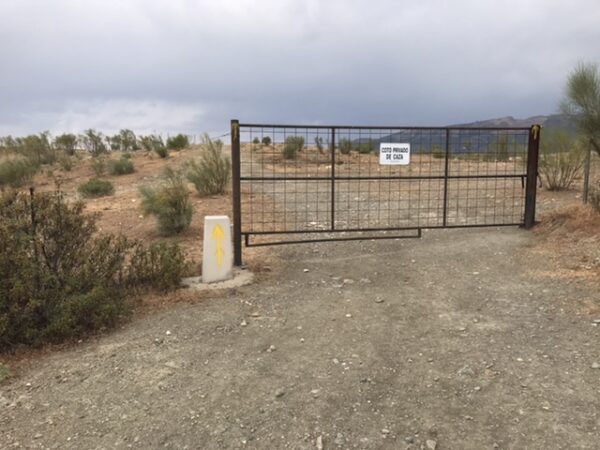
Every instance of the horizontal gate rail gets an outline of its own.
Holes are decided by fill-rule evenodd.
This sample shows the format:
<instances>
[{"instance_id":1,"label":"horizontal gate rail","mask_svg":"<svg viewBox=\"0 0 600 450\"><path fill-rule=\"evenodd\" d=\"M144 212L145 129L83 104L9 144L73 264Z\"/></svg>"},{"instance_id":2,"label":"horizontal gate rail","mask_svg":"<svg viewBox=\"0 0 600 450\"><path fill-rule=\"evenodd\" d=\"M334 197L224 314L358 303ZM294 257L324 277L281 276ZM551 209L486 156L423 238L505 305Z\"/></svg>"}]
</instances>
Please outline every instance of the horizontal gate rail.
<instances>
[{"instance_id":1,"label":"horizontal gate rail","mask_svg":"<svg viewBox=\"0 0 600 450\"><path fill-rule=\"evenodd\" d=\"M392 239L420 237L423 229L519 226L530 228L535 224L535 203L540 133L540 126L503 128L489 127L464 127L299 125L242 123L232 120L231 135L234 225L234 263L241 264L242 240L248 247L310 242ZM409 164L392 165L379 155L379 148L395 144L408 148ZM361 236L346 236L345 233L359 233ZM311 234L321 236L315 239L308 238ZM269 239L286 236L290 239ZM412 232L405 236L398 232Z\"/></svg>"}]
</instances>

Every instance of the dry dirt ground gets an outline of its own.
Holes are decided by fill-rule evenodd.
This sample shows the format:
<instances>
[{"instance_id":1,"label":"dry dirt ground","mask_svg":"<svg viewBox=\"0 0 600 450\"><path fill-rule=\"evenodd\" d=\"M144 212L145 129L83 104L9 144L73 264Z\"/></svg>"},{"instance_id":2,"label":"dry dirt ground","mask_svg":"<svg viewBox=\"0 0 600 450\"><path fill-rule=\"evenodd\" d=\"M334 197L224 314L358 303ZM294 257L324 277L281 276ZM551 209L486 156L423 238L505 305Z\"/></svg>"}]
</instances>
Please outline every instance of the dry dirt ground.
<instances>
[{"instance_id":1,"label":"dry dirt ground","mask_svg":"<svg viewBox=\"0 0 600 450\"><path fill-rule=\"evenodd\" d=\"M10 361L14 375L0 386L0 448L110 449L114 448L263 449L597 449L600 423L600 261L597 217L579 209L559 214L551 212L576 201L574 193L541 193L538 200L543 224L535 232L506 228L429 231L421 239L314 244L245 252L246 261L261 271L254 285L207 295L182 290L167 297L151 296L132 321L110 333L61 348L29 353ZM154 181L164 164L179 167L198 152L194 150L174 154L167 162L142 153L134 155L136 174L110 178L116 185L116 196L87 202L88 210L100 212L100 228L147 240L157 240L153 219L139 216L137 186ZM194 199L197 212L191 230L176 239L187 247L191 256L199 261L203 214L230 210L227 198ZM68 173L61 174L63 189L74 198L76 186L92 175L85 161ZM40 176L37 189L53 188Z\"/></svg>"},{"instance_id":2,"label":"dry dirt ground","mask_svg":"<svg viewBox=\"0 0 600 450\"><path fill-rule=\"evenodd\" d=\"M553 278L554 261L535 252L541 238L518 228L427 231L422 239L291 246L270 251L272 270L261 275L255 284L140 316L113 333L22 362L16 375L0 388L0 448L110 449L114 448L241 449L597 449L600 432L600 329L599 286L593 279L581 277Z\"/></svg>"}]
</instances>

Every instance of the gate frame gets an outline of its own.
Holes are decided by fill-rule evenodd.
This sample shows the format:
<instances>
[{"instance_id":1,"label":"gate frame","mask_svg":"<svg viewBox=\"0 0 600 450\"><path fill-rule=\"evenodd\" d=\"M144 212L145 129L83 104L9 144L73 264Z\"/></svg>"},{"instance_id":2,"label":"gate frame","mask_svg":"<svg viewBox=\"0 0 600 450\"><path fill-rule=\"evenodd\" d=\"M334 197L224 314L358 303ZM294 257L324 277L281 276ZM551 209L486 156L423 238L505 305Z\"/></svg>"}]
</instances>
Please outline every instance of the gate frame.
<instances>
[{"instance_id":1,"label":"gate frame","mask_svg":"<svg viewBox=\"0 0 600 450\"><path fill-rule=\"evenodd\" d=\"M271 243L266 245L288 244L306 242L319 242L341 240L361 240L421 237L421 229L438 228L463 228L501 226L513 226L518 225L526 229L531 229L535 224L537 186L539 159L539 148L541 133L541 125L537 124L527 127L500 128L496 127L446 127L354 126L305 125L265 124L240 124L238 119L232 119L230 124L232 171L233 232L233 240L234 266L242 266L242 234L241 199L241 154L240 127L308 128L313 129L330 129L332 134L331 171L331 198L332 206L331 210L333 227L335 227L334 211L335 197L335 147L336 129L376 129L445 130L446 135L445 144L445 156L443 222L442 227L422 227L402 228L402 230L412 230L417 231L417 236L380 236L358 237L338 239L325 239L306 241L291 241ZM449 170L450 132L456 130L487 130L491 131L508 129L518 131L529 130L526 174L521 177L526 177L523 224L467 225L447 226L447 209ZM348 232L384 231L375 229L361 229L359 230L342 230ZM286 234L303 233L312 233L309 231L286 232ZM246 246L249 246L249 234L245 235ZM385 230L391 231L394 229L386 228ZM323 232L336 231L332 229Z\"/></svg>"}]
</instances>

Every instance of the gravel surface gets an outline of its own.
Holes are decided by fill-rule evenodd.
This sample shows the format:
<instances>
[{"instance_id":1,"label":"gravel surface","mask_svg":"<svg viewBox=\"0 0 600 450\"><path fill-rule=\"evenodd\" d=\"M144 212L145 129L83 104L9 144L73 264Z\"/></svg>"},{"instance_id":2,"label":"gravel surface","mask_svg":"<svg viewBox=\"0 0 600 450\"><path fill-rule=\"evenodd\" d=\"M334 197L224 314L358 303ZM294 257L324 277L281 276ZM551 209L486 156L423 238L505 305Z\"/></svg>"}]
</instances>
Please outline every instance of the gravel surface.
<instances>
[{"instance_id":1,"label":"gravel surface","mask_svg":"<svg viewBox=\"0 0 600 450\"><path fill-rule=\"evenodd\" d=\"M518 228L432 231L415 240L315 244L277 248L278 265L257 283L193 304L178 304L167 310L137 318L122 328L101 338L87 340L69 349L41 356L0 387L0 448L112 449L117 448L237 449L598 449L600 416L600 380L599 315L593 315L588 305L599 303L597 286L583 280L557 280L543 276L549 263L528 251L535 237Z\"/></svg>"}]
</instances>

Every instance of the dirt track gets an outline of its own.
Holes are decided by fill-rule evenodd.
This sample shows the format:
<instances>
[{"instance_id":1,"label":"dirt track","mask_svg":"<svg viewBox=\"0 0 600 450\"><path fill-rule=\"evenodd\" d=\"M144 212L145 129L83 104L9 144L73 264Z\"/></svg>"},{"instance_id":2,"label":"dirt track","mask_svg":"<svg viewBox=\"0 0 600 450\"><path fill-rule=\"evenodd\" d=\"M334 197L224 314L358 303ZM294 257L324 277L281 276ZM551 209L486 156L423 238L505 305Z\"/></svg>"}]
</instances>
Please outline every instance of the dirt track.
<instances>
[{"instance_id":1,"label":"dirt track","mask_svg":"<svg viewBox=\"0 0 600 450\"><path fill-rule=\"evenodd\" d=\"M387 241L296 246L279 250L282 264L259 283L228 294L136 319L115 333L39 359L0 389L0 447L83 449L108 448L293 449L333 449L448 449L597 449L600 417L600 370L591 366L600 362L599 333L598 287L582 280L568 282L543 277L549 262L533 257L528 248L534 238L530 232L510 229L427 231L421 240Z\"/></svg>"}]
</instances>

